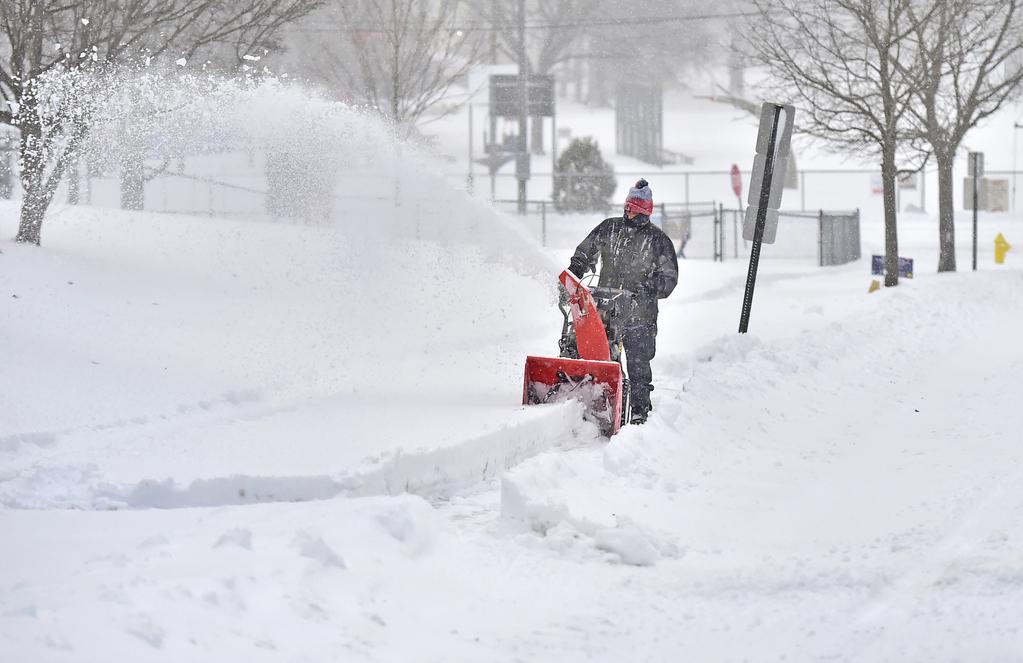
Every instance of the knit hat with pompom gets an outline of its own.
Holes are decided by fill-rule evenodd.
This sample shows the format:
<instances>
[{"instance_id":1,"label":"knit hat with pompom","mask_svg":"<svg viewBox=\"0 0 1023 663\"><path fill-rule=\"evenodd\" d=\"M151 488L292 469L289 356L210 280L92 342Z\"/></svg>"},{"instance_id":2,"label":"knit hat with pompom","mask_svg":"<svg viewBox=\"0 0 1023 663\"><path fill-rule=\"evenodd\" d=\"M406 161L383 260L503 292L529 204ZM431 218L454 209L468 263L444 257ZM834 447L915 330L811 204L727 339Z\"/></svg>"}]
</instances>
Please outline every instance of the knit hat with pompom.
<instances>
[{"instance_id":1,"label":"knit hat with pompom","mask_svg":"<svg viewBox=\"0 0 1023 663\"><path fill-rule=\"evenodd\" d=\"M653 213L653 203L652 192L646 180L641 179L636 182L634 187L630 188L625 204L625 210L649 216Z\"/></svg>"}]
</instances>

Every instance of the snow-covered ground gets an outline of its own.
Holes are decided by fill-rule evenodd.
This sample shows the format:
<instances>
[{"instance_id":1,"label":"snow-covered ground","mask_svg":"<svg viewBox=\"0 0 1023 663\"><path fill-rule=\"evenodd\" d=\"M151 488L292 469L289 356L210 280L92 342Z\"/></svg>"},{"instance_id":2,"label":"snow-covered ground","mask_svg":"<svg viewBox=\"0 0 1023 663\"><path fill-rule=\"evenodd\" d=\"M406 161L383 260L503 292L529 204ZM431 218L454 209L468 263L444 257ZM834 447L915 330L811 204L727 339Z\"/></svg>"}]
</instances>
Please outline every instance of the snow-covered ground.
<instances>
[{"instance_id":1,"label":"snow-covered ground","mask_svg":"<svg viewBox=\"0 0 1023 663\"><path fill-rule=\"evenodd\" d=\"M661 307L652 421L603 441L574 404L519 406L524 355L556 353L555 274L594 219L553 217L550 247L538 247L520 223L475 203L427 171L414 171L402 188L433 214L368 200L329 227L58 207L46 222L43 248L0 244L0 533L0 660L7 661L527 661L827 660L838 661L1009 661L1023 658L1022 468L1023 264L1016 247L1001 266L992 264L995 234L1023 247L1023 221L986 215L980 230L980 272L969 272L969 226L958 227L960 273L936 275L935 221L925 216L901 216L900 254L916 259L916 276L870 294L869 258L884 246L878 210L864 210L862 261L820 269L812 258L780 258L764 247L749 335L736 335L747 262L682 261L679 288ZM0 204L0 237L14 236L16 206Z\"/></svg>"}]
</instances>

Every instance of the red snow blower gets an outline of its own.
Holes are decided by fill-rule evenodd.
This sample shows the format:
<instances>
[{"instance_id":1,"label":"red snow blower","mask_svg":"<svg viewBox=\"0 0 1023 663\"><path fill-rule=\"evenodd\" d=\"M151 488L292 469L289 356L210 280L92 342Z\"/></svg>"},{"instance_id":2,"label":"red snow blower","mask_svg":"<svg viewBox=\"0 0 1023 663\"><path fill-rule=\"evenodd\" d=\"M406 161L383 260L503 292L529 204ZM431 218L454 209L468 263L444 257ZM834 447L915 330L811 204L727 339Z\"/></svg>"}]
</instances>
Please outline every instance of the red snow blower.
<instances>
[{"instance_id":1,"label":"red snow blower","mask_svg":"<svg viewBox=\"0 0 1023 663\"><path fill-rule=\"evenodd\" d=\"M564 270L559 278L567 294L559 304L564 320L559 346L561 355L556 358L528 356L526 360L523 390L523 404L541 404L573 399L581 401L586 405L586 417L596 423L604 435L609 437L617 432L629 417L629 385L625 352L622 342L621 326L631 307L633 295L628 291L601 287L587 288L570 271Z\"/></svg>"}]
</instances>

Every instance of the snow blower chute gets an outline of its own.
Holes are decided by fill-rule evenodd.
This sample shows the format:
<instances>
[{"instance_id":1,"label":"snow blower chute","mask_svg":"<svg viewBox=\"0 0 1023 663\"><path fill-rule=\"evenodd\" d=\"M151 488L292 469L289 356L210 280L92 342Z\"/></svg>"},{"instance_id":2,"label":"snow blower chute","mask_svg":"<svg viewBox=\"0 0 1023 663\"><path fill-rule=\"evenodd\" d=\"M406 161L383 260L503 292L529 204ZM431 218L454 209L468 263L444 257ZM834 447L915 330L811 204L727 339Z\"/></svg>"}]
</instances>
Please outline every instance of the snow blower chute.
<instances>
[{"instance_id":1,"label":"snow blower chute","mask_svg":"<svg viewBox=\"0 0 1023 663\"><path fill-rule=\"evenodd\" d=\"M563 297L560 306L564 321L560 343L560 356L556 358L528 356L526 360L523 390L523 404L540 404L572 399L582 401L586 406L586 416L597 423L604 435L611 436L618 431L629 415L629 383L619 327L633 296L628 291L605 288L587 289L574 274L565 269L559 276L568 298Z\"/></svg>"}]
</instances>

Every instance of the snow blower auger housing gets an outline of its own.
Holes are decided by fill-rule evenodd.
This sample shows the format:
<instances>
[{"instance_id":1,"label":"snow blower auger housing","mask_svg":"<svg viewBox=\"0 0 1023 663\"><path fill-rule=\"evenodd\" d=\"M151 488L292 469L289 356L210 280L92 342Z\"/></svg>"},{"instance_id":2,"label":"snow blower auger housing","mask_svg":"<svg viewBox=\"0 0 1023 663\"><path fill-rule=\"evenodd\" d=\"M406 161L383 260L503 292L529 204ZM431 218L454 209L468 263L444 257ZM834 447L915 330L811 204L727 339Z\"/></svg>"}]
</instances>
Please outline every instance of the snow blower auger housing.
<instances>
[{"instance_id":1,"label":"snow blower auger housing","mask_svg":"<svg viewBox=\"0 0 1023 663\"><path fill-rule=\"evenodd\" d=\"M523 404L540 404L572 399L581 400L586 406L586 417L596 423L604 435L609 437L619 431L629 414L629 383L619 327L632 296L628 291L599 288L589 289L570 271L566 270L558 277L567 294L567 301L562 301L560 307L564 320L558 358L528 356L525 365L523 392Z\"/></svg>"}]
</instances>

